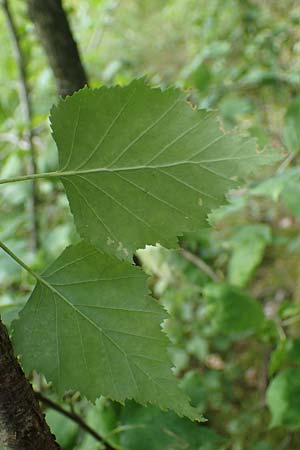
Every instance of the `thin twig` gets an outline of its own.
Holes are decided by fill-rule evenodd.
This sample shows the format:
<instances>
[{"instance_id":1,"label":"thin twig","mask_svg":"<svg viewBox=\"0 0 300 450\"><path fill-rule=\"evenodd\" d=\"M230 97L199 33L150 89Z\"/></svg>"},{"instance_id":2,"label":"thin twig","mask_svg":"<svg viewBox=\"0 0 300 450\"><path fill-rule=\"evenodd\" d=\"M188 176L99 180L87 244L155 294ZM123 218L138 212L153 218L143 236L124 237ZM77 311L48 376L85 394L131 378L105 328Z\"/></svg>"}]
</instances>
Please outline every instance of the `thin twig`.
<instances>
[{"instance_id":1,"label":"thin twig","mask_svg":"<svg viewBox=\"0 0 300 450\"><path fill-rule=\"evenodd\" d=\"M63 408L58 404L36 391L36 398L41 402L47 406L55 410L68 418L73 421L85 431L95 438L96 440L100 442L105 446L105 450L116 450L116 447L112 447L107 441L107 440L98 433L85 422L80 416L73 412L71 412Z\"/></svg>"},{"instance_id":2,"label":"thin twig","mask_svg":"<svg viewBox=\"0 0 300 450\"><path fill-rule=\"evenodd\" d=\"M289 435L285 437L280 443L277 450L284 450L288 447L291 442L291 435Z\"/></svg>"},{"instance_id":3,"label":"thin twig","mask_svg":"<svg viewBox=\"0 0 300 450\"><path fill-rule=\"evenodd\" d=\"M217 274L200 258L187 250L183 248L182 247L180 251L181 253L185 259L191 262L207 275L215 282L220 282L220 280Z\"/></svg>"},{"instance_id":4,"label":"thin twig","mask_svg":"<svg viewBox=\"0 0 300 450\"><path fill-rule=\"evenodd\" d=\"M292 152L288 154L288 155L283 161L278 168L276 172L277 174L281 174L290 164L292 162L296 155L296 153Z\"/></svg>"},{"instance_id":5,"label":"thin twig","mask_svg":"<svg viewBox=\"0 0 300 450\"><path fill-rule=\"evenodd\" d=\"M282 326L287 326L294 323L298 321L300 321L300 315L296 315L294 316L293 316L289 318L282 320L281 323Z\"/></svg>"},{"instance_id":6,"label":"thin twig","mask_svg":"<svg viewBox=\"0 0 300 450\"><path fill-rule=\"evenodd\" d=\"M28 143L29 154L30 156L28 171L29 175L37 173L37 166L36 157L33 139L32 124L32 111L25 58L22 49L20 39L16 25L9 6L8 0L1 0L1 4L6 18L8 28L19 73L19 84L20 102L22 106L26 128L25 138ZM30 203L30 210L32 221L31 237L33 250L37 250L39 246L39 240L38 207L38 196L37 181L32 179L32 185Z\"/></svg>"}]
</instances>

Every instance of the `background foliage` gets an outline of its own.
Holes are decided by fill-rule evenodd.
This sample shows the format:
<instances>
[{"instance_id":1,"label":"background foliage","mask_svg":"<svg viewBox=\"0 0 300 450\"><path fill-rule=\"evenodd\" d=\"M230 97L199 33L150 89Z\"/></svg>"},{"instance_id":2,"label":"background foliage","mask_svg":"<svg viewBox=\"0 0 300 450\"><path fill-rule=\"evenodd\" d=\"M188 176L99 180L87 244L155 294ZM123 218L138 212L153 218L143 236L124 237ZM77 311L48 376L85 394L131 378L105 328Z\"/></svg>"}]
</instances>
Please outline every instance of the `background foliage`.
<instances>
[{"instance_id":1,"label":"background foliage","mask_svg":"<svg viewBox=\"0 0 300 450\"><path fill-rule=\"evenodd\" d=\"M230 193L230 204L213 212L208 220L215 226L182 236L182 251L172 252L153 246L139 252L138 257L150 276L150 286L154 294L172 315L164 327L172 341L170 350L176 373L195 406L200 406L208 420L207 424L196 425L153 407L143 408L131 402L124 407L102 398L93 407L72 391L64 396L63 405L74 409L85 417L89 423L123 449L134 450L162 449L223 450L293 450L300 447L300 332L300 263L299 208L300 174L299 160L300 144L299 126L300 110L299 90L300 80L300 7L298 1L213 0L206 2L202 0L85 1L69 0L65 2L93 87L107 82L124 84L146 73L154 84L166 85L171 83L188 90L191 101L200 106L219 110L224 129L239 127L248 136L256 136L259 149L267 145L280 149L285 158L273 169L265 169L251 178L248 185ZM31 249L30 234L29 187L22 184L2 186L0 235L14 250L37 270L54 259L66 245L76 239L65 195L60 182L39 181L39 220L42 244L37 254ZM26 13L24 2L16 0L13 5L28 65L34 115L33 126L39 171L55 170L57 154L51 139L47 118L50 107L57 99L51 73ZM19 98L17 70L4 20L0 15L1 64L0 69L0 140L1 178L19 174L28 163L28 147L24 117ZM1 314L7 324L16 317L32 288L31 279L0 253ZM97 450L100 444L50 408L46 418L64 449ZM32 377L36 387L58 400L43 379L33 372Z\"/></svg>"}]
</instances>

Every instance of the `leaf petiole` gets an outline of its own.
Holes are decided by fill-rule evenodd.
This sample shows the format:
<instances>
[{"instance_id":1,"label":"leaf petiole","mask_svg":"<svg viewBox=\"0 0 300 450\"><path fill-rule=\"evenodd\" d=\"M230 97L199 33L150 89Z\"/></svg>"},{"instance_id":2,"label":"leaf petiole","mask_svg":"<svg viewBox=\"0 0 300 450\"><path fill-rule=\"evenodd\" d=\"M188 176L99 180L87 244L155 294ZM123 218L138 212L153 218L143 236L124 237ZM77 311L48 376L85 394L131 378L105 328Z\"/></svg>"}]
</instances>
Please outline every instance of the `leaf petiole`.
<instances>
[{"instance_id":1,"label":"leaf petiole","mask_svg":"<svg viewBox=\"0 0 300 450\"><path fill-rule=\"evenodd\" d=\"M50 172L46 173L41 173L26 175L13 177L0 179L0 184L4 184L22 181L33 180L43 178L48 178L59 177L61 174L58 172Z\"/></svg>"},{"instance_id":2,"label":"leaf petiole","mask_svg":"<svg viewBox=\"0 0 300 450\"><path fill-rule=\"evenodd\" d=\"M43 279L34 271L22 260L8 247L1 241L0 242L0 248L7 254L19 265L23 268L29 273L38 281L42 282L43 284Z\"/></svg>"}]
</instances>

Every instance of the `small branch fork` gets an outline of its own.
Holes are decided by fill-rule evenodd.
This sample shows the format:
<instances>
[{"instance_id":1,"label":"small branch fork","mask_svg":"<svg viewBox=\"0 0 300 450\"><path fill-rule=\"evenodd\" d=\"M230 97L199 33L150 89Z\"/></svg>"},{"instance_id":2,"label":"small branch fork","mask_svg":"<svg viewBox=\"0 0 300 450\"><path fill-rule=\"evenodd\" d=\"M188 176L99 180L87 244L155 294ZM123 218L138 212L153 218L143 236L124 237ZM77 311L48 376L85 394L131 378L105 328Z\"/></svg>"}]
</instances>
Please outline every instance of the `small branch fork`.
<instances>
[{"instance_id":1,"label":"small branch fork","mask_svg":"<svg viewBox=\"0 0 300 450\"><path fill-rule=\"evenodd\" d=\"M32 108L30 98L30 92L28 82L28 78L25 59L16 25L9 6L8 0L1 0L1 4L6 20L19 73L19 89L20 101L23 111L26 129L26 134L25 138L27 142L29 150L29 157L28 174L31 175L37 173L37 164L34 144L33 140L32 123ZM38 206L38 187L35 179L32 179L31 188L31 195L29 204L30 212L30 216L32 217L31 238L31 242L33 250L37 250L39 246L39 237Z\"/></svg>"}]
</instances>

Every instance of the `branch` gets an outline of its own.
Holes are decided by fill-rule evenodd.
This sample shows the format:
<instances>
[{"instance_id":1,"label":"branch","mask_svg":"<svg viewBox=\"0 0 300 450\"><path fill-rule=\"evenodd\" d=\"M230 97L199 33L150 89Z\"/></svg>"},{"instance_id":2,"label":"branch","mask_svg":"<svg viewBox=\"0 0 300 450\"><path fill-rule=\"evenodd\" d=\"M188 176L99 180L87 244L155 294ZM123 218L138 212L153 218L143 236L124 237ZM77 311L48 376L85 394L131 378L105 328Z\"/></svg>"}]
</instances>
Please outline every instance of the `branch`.
<instances>
[{"instance_id":1,"label":"branch","mask_svg":"<svg viewBox=\"0 0 300 450\"><path fill-rule=\"evenodd\" d=\"M58 404L54 402L40 393L35 391L36 398L47 406L55 410L68 418L78 424L78 426L95 438L96 440L100 442L105 446L105 450L116 450L116 448L111 446L106 439L99 434L84 421L80 416L73 412L71 412L63 408Z\"/></svg>"},{"instance_id":2,"label":"branch","mask_svg":"<svg viewBox=\"0 0 300 450\"><path fill-rule=\"evenodd\" d=\"M16 61L19 73L19 89L20 101L24 114L26 129L26 135L25 137L28 144L30 158L30 162L28 170L29 175L37 173L37 165L34 145L33 141L32 124L32 111L26 66L26 62L23 54L20 40L16 25L13 18L9 5L8 0L2 0L1 3L6 19ZM38 192L36 180L32 180L32 187L30 203L30 211L32 219L32 227L31 231L32 249L37 250L39 246L39 240L38 207Z\"/></svg>"},{"instance_id":3,"label":"branch","mask_svg":"<svg viewBox=\"0 0 300 450\"><path fill-rule=\"evenodd\" d=\"M207 275L215 282L220 282L220 280L217 274L200 258L187 250L183 248L180 251L184 258L189 261L191 262Z\"/></svg>"},{"instance_id":4,"label":"branch","mask_svg":"<svg viewBox=\"0 0 300 450\"><path fill-rule=\"evenodd\" d=\"M5 327L0 319L0 444L7 450L56 450L60 449L45 420L31 385L26 378L16 358L13 353L12 345Z\"/></svg>"},{"instance_id":5,"label":"branch","mask_svg":"<svg viewBox=\"0 0 300 450\"><path fill-rule=\"evenodd\" d=\"M70 95L87 84L87 77L81 61L78 48L71 31L67 17L63 8L61 0L27 0L29 16L33 22L42 45L47 55L52 70L55 76L58 92L62 96Z\"/></svg>"}]
</instances>

